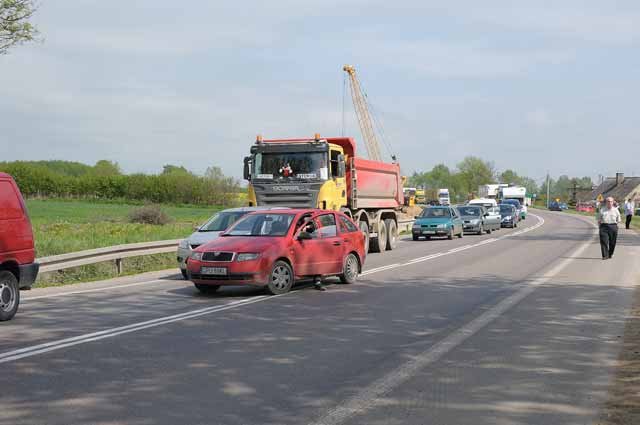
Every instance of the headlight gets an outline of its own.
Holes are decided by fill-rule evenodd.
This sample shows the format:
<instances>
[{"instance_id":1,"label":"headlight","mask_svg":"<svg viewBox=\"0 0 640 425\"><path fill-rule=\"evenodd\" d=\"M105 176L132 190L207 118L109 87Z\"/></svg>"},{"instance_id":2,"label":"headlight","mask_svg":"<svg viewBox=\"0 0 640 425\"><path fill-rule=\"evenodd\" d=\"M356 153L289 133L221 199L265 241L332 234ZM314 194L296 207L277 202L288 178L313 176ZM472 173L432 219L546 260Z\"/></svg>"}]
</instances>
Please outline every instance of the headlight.
<instances>
[{"instance_id":1,"label":"headlight","mask_svg":"<svg viewBox=\"0 0 640 425\"><path fill-rule=\"evenodd\" d=\"M203 253L201 252L192 252L191 256L189 257L193 260L201 261Z\"/></svg>"},{"instance_id":2,"label":"headlight","mask_svg":"<svg viewBox=\"0 0 640 425\"><path fill-rule=\"evenodd\" d=\"M448 227L448 224L438 224L437 227L440 228L444 228Z\"/></svg>"},{"instance_id":3,"label":"headlight","mask_svg":"<svg viewBox=\"0 0 640 425\"><path fill-rule=\"evenodd\" d=\"M480 220L478 219L472 219L470 222L475 225L479 224Z\"/></svg>"},{"instance_id":4,"label":"headlight","mask_svg":"<svg viewBox=\"0 0 640 425\"><path fill-rule=\"evenodd\" d=\"M254 260L260 257L260 253L239 253L236 260L239 262L248 261Z\"/></svg>"},{"instance_id":5,"label":"headlight","mask_svg":"<svg viewBox=\"0 0 640 425\"><path fill-rule=\"evenodd\" d=\"M189 244L187 239L180 241L179 246L179 248L186 249L187 249L189 248Z\"/></svg>"}]
</instances>

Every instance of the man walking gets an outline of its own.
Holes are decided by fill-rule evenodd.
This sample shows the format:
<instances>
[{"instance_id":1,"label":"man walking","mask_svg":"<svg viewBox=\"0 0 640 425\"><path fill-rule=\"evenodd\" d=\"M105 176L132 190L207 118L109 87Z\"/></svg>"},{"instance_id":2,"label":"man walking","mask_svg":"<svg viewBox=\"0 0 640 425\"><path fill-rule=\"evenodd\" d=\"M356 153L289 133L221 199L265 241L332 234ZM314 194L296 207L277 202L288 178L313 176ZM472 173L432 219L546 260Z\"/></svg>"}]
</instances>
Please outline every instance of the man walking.
<instances>
[{"instance_id":1,"label":"man walking","mask_svg":"<svg viewBox=\"0 0 640 425\"><path fill-rule=\"evenodd\" d=\"M634 212L635 206L633 202L632 202L630 198L628 198L624 204L624 208L626 219L625 223L626 229L630 229L630 225Z\"/></svg>"},{"instance_id":2,"label":"man walking","mask_svg":"<svg viewBox=\"0 0 640 425\"><path fill-rule=\"evenodd\" d=\"M616 245L618 230L618 225L621 221L621 216L619 210L614 207L614 200L611 196L606 199L605 205L600 207L597 214L597 219L599 226L599 234L602 256L603 260L610 259L614 253Z\"/></svg>"}]
</instances>

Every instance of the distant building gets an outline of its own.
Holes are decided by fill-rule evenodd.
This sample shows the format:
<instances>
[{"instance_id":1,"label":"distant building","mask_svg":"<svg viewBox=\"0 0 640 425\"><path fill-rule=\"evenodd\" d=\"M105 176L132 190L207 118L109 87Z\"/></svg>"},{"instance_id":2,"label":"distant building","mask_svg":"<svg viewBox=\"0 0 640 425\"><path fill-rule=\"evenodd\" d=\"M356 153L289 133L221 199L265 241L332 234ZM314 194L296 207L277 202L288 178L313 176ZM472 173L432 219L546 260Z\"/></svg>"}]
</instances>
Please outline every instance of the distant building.
<instances>
[{"instance_id":1,"label":"distant building","mask_svg":"<svg viewBox=\"0 0 640 425\"><path fill-rule=\"evenodd\" d=\"M598 186L591 192L591 199L595 200L601 193L604 198L611 196L618 202L624 202L628 197L640 203L640 177L625 177L623 173L616 173L616 177L608 177Z\"/></svg>"}]
</instances>

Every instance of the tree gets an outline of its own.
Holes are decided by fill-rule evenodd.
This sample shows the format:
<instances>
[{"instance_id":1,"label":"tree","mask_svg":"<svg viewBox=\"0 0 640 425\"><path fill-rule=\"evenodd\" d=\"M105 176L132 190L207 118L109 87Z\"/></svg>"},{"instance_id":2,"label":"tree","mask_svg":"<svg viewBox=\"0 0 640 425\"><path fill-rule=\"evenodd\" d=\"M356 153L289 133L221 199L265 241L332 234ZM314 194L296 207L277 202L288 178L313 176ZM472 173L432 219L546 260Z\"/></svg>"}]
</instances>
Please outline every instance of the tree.
<instances>
[{"instance_id":1,"label":"tree","mask_svg":"<svg viewBox=\"0 0 640 425\"><path fill-rule=\"evenodd\" d=\"M488 184L494 182L495 168L493 163L484 161L482 159L472 156L467 156L463 161L458 164L458 168L460 176L460 189L468 194L475 193L480 185Z\"/></svg>"},{"instance_id":2,"label":"tree","mask_svg":"<svg viewBox=\"0 0 640 425\"><path fill-rule=\"evenodd\" d=\"M0 0L0 55L5 54L14 46L19 45L34 40L38 34L37 30L29 21L37 8L33 0Z\"/></svg>"},{"instance_id":3,"label":"tree","mask_svg":"<svg viewBox=\"0 0 640 425\"><path fill-rule=\"evenodd\" d=\"M181 175L185 176L188 175L192 175L192 173L187 170L184 166L179 166L168 164L167 164L163 166L163 170L162 175Z\"/></svg>"},{"instance_id":4,"label":"tree","mask_svg":"<svg viewBox=\"0 0 640 425\"><path fill-rule=\"evenodd\" d=\"M503 183L510 184L521 185L522 181L521 177L514 171L510 169L508 169L501 173L499 177L500 182Z\"/></svg>"},{"instance_id":5,"label":"tree","mask_svg":"<svg viewBox=\"0 0 640 425\"><path fill-rule=\"evenodd\" d=\"M93 175L102 176L109 176L120 175L122 174L119 166L117 162L114 162L106 160L98 160L94 166L92 172Z\"/></svg>"}]
</instances>

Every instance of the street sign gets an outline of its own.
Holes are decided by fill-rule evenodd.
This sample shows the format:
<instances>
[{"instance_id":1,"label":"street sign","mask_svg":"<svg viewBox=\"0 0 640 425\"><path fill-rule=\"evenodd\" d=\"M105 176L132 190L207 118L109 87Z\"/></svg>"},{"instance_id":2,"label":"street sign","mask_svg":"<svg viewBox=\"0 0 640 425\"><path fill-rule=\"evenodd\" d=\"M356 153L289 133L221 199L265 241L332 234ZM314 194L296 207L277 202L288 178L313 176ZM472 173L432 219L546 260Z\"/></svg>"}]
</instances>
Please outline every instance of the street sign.
<instances>
[{"instance_id":1,"label":"street sign","mask_svg":"<svg viewBox=\"0 0 640 425\"><path fill-rule=\"evenodd\" d=\"M598 203L599 202L603 202L604 200L604 198L602 194L599 194L597 198Z\"/></svg>"}]
</instances>

